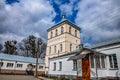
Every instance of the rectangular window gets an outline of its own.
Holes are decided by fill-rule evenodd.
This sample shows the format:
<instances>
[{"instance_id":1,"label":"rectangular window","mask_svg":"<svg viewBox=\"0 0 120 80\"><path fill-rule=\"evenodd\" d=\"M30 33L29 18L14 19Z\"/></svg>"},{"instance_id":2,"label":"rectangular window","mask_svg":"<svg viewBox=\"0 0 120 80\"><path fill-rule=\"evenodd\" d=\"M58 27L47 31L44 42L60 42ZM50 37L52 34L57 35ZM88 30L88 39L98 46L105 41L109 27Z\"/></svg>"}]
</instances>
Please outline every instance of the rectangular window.
<instances>
[{"instance_id":1,"label":"rectangular window","mask_svg":"<svg viewBox=\"0 0 120 80\"><path fill-rule=\"evenodd\" d=\"M62 28L61 26L61 34L63 34L64 30L63 26Z\"/></svg>"},{"instance_id":2,"label":"rectangular window","mask_svg":"<svg viewBox=\"0 0 120 80\"><path fill-rule=\"evenodd\" d=\"M32 65L33 68L36 68L36 65Z\"/></svg>"},{"instance_id":3,"label":"rectangular window","mask_svg":"<svg viewBox=\"0 0 120 80\"><path fill-rule=\"evenodd\" d=\"M63 70L62 69L62 62L59 62L59 71Z\"/></svg>"},{"instance_id":4,"label":"rectangular window","mask_svg":"<svg viewBox=\"0 0 120 80\"><path fill-rule=\"evenodd\" d=\"M69 28L69 34L71 34L71 25Z\"/></svg>"},{"instance_id":5,"label":"rectangular window","mask_svg":"<svg viewBox=\"0 0 120 80\"><path fill-rule=\"evenodd\" d=\"M51 47L49 47L49 53L51 53Z\"/></svg>"},{"instance_id":6,"label":"rectangular window","mask_svg":"<svg viewBox=\"0 0 120 80\"><path fill-rule=\"evenodd\" d=\"M118 68L117 59L116 54L111 54L113 55L109 55L110 68Z\"/></svg>"},{"instance_id":7,"label":"rectangular window","mask_svg":"<svg viewBox=\"0 0 120 80\"><path fill-rule=\"evenodd\" d=\"M56 28L55 35L56 37L58 34L58 30Z\"/></svg>"},{"instance_id":8,"label":"rectangular window","mask_svg":"<svg viewBox=\"0 0 120 80\"><path fill-rule=\"evenodd\" d=\"M22 68L23 64L17 64L18 69L19 68Z\"/></svg>"},{"instance_id":9,"label":"rectangular window","mask_svg":"<svg viewBox=\"0 0 120 80\"><path fill-rule=\"evenodd\" d=\"M94 58L92 54L90 58L91 64L91 68L94 68Z\"/></svg>"},{"instance_id":10,"label":"rectangular window","mask_svg":"<svg viewBox=\"0 0 120 80\"><path fill-rule=\"evenodd\" d=\"M3 65L3 62L0 62L0 67L4 66Z\"/></svg>"},{"instance_id":11,"label":"rectangular window","mask_svg":"<svg viewBox=\"0 0 120 80\"><path fill-rule=\"evenodd\" d=\"M12 68L13 67L13 63L7 63L7 66L5 67L11 67Z\"/></svg>"},{"instance_id":12,"label":"rectangular window","mask_svg":"<svg viewBox=\"0 0 120 80\"><path fill-rule=\"evenodd\" d=\"M98 55L96 55L95 59L96 63L96 67L98 68L102 68L100 66L100 56Z\"/></svg>"},{"instance_id":13,"label":"rectangular window","mask_svg":"<svg viewBox=\"0 0 120 80\"><path fill-rule=\"evenodd\" d=\"M104 68L105 68L105 56L102 55L101 58L101 67Z\"/></svg>"},{"instance_id":14,"label":"rectangular window","mask_svg":"<svg viewBox=\"0 0 120 80\"><path fill-rule=\"evenodd\" d=\"M39 69L43 69L43 66L39 66Z\"/></svg>"},{"instance_id":15,"label":"rectangular window","mask_svg":"<svg viewBox=\"0 0 120 80\"><path fill-rule=\"evenodd\" d=\"M51 32L51 39L53 35L53 32Z\"/></svg>"},{"instance_id":16,"label":"rectangular window","mask_svg":"<svg viewBox=\"0 0 120 80\"><path fill-rule=\"evenodd\" d=\"M77 69L77 60L73 60L73 70L76 71Z\"/></svg>"},{"instance_id":17,"label":"rectangular window","mask_svg":"<svg viewBox=\"0 0 120 80\"><path fill-rule=\"evenodd\" d=\"M54 66L53 71L57 70L56 69L56 62L54 62Z\"/></svg>"},{"instance_id":18,"label":"rectangular window","mask_svg":"<svg viewBox=\"0 0 120 80\"><path fill-rule=\"evenodd\" d=\"M72 44L70 44L70 51L72 51Z\"/></svg>"},{"instance_id":19,"label":"rectangular window","mask_svg":"<svg viewBox=\"0 0 120 80\"><path fill-rule=\"evenodd\" d=\"M62 44L60 44L60 50L62 53Z\"/></svg>"},{"instance_id":20,"label":"rectangular window","mask_svg":"<svg viewBox=\"0 0 120 80\"><path fill-rule=\"evenodd\" d=\"M75 30L75 37L77 37L77 30Z\"/></svg>"},{"instance_id":21,"label":"rectangular window","mask_svg":"<svg viewBox=\"0 0 120 80\"><path fill-rule=\"evenodd\" d=\"M54 53L56 53L56 46L54 46Z\"/></svg>"},{"instance_id":22,"label":"rectangular window","mask_svg":"<svg viewBox=\"0 0 120 80\"><path fill-rule=\"evenodd\" d=\"M94 55L94 56L93 55L90 57L91 68L95 68L95 65L96 65L96 68L105 68L105 55ZM94 59L96 60L94 61ZM95 63L94 63L95 62Z\"/></svg>"}]
</instances>

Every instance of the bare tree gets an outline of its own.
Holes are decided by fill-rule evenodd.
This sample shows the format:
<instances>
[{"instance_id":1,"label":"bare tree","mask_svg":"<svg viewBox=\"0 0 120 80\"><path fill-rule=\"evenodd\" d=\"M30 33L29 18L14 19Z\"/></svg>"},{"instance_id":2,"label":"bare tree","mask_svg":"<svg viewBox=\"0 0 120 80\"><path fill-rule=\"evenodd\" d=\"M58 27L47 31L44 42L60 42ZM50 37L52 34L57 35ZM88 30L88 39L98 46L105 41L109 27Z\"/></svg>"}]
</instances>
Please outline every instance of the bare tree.
<instances>
[{"instance_id":1,"label":"bare tree","mask_svg":"<svg viewBox=\"0 0 120 80\"><path fill-rule=\"evenodd\" d=\"M45 51L46 47L45 41L44 43L43 40L40 38L36 37L32 35L30 35L30 36L24 39L23 38L23 42L25 47L24 49L27 57L28 56L31 55L31 57L36 57L36 52L39 51L39 53L38 57L40 57L41 54ZM40 46L42 47L39 47Z\"/></svg>"},{"instance_id":2,"label":"bare tree","mask_svg":"<svg viewBox=\"0 0 120 80\"><path fill-rule=\"evenodd\" d=\"M27 54L30 52L33 58L34 56L36 59L36 63L35 76L38 77L38 69L37 71L38 65L38 58L42 56L40 55L45 51L46 47L46 45L41 38L38 38L32 35L29 36L29 37L23 40L23 41L25 45L25 49L27 50Z\"/></svg>"}]
</instances>

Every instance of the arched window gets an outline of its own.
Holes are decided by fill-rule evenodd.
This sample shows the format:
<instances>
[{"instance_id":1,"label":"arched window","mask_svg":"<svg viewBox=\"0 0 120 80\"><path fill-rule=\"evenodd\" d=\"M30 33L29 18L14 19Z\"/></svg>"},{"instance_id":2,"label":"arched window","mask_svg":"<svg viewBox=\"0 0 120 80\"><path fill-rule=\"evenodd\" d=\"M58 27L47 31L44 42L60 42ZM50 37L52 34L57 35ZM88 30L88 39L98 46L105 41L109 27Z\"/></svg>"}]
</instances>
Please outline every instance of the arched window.
<instances>
[{"instance_id":1,"label":"arched window","mask_svg":"<svg viewBox=\"0 0 120 80\"><path fill-rule=\"evenodd\" d=\"M63 34L64 30L62 26L61 29L61 34Z\"/></svg>"},{"instance_id":2,"label":"arched window","mask_svg":"<svg viewBox=\"0 0 120 80\"><path fill-rule=\"evenodd\" d=\"M75 30L75 37L77 37L77 30Z\"/></svg>"},{"instance_id":3,"label":"arched window","mask_svg":"<svg viewBox=\"0 0 120 80\"><path fill-rule=\"evenodd\" d=\"M51 33L51 39L53 35L53 34L52 30Z\"/></svg>"},{"instance_id":4,"label":"arched window","mask_svg":"<svg viewBox=\"0 0 120 80\"><path fill-rule=\"evenodd\" d=\"M69 34L71 34L71 25L69 28Z\"/></svg>"},{"instance_id":5,"label":"arched window","mask_svg":"<svg viewBox=\"0 0 120 80\"><path fill-rule=\"evenodd\" d=\"M58 30L56 28L55 32L55 36L59 35L58 34Z\"/></svg>"},{"instance_id":6,"label":"arched window","mask_svg":"<svg viewBox=\"0 0 120 80\"><path fill-rule=\"evenodd\" d=\"M56 46L54 46L54 53L56 53Z\"/></svg>"},{"instance_id":7,"label":"arched window","mask_svg":"<svg viewBox=\"0 0 120 80\"><path fill-rule=\"evenodd\" d=\"M62 44L60 44L60 50L62 53Z\"/></svg>"},{"instance_id":8,"label":"arched window","mask_svg":"<svg viewBox=\"0 0 120 80\"><path fill-rule=\"evenodd\" d=\"M72 51L72 44L70 44L70 51Z\"/></svg>"}]
</instances>

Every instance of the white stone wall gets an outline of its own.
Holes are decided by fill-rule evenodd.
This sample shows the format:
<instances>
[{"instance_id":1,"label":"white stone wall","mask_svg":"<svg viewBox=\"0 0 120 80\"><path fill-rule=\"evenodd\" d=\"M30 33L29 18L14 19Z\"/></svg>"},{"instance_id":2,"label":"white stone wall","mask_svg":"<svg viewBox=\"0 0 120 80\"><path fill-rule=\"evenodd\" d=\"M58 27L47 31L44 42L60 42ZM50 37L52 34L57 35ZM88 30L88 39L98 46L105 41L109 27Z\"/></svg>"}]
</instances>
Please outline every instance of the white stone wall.
<instances>
[{"instance_id":1,"label":"white stone wall","mask_svg":"<svg viewBox=\"0 0 120 80\"><path fill-rule=\"evenodd\" d=\"M68 61L68 58L70 57L64 57L62 58L58 58L54 60L50 60L49 63L49 69L48 74L53 75L76 75L77 72L75 71L73 71L73 61L72 60ZM62 62L62 69L60 72L59 69L59 62ZM54 66L54 62L56 62L56 70L55 71L53 70Z\"/></svg>"},{"instance_id":2,"label":"white stone wall","mask_svg":"<svg viewBox=\"0 0 120 80\"><path fill-rule=\"evenodd\" d=\"M27 62L22 62L16 61L18 62L15 61L3 60L2 59L3 65L1 68L1 69L14 70L26 70L28 64L31 64ZM39 64L38 67L38 71L44 71L45 69L45 65L43 64ZM13 63L13 67L7 67L7 63ZM23 64L22 67L23 68L17 67L17 64ZM43 66L43 69L39 69L39 66ZM35 65L34 63L33 65ZM34 68L33 70L35 70Z\"/></svg>"},{"instance_id":3,"label":"white stone wall","mask_svg":"<svg viewBox=\"0 0 120 80\"><path fill-rule=\"evenodd\" d=\"M110 69L110 65L108 56L107 55L105 62L106 60L105 64L106 68L104 69L97 69L98 71L98 77L118 77L117 73L118 73L119 70L120 72L120 59L119 61L120 57L120 44L115 44L117 45L112 45L100 48L98 48L94 49L98 51L109 55L110 54L116 54L117 58L118 65L118 69ZM96 75L91 74L91 78L92 77ZM95 74L95 69L91 69L93 71L94 71Z\"/></svg>"}]
</instances>

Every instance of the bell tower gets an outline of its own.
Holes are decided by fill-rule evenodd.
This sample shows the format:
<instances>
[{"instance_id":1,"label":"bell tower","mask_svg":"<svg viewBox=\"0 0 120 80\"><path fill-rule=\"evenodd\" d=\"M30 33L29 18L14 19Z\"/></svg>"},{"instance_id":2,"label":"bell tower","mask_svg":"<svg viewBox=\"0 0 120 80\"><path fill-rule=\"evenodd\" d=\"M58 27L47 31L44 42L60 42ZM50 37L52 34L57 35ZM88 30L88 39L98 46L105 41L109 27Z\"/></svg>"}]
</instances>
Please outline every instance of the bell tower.
<instances>
[{"instance_id":1,"label":"bell tower","mask_svg":"<svg viewBox=\"0 0 120 80\"><path fill-rule=\"evenodd\" d=\"M48 34L47 46L46 53L45 61L46 71L49 67L49 58L55 57L58 56L65 54L69 54L69 52L76 50L77 46L80 45L80 28L68 20L66 19L64 14L62 14L62 20L47 30Z\"/></svg>"}]
</instances>

